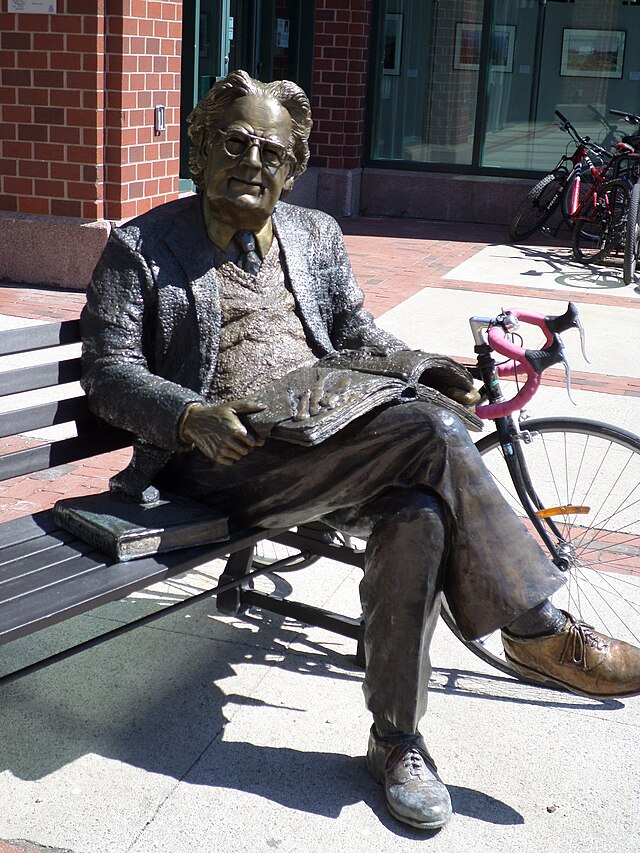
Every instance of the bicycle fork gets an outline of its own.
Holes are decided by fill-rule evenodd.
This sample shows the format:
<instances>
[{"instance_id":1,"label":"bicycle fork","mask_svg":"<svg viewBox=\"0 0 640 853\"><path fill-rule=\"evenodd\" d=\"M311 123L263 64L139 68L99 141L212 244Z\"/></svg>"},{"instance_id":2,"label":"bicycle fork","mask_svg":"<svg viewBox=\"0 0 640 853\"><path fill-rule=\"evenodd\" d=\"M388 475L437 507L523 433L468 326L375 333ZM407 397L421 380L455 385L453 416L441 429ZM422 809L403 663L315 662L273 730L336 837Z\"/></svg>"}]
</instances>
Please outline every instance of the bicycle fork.
<instances>
[{"instance_id":1,"label":"bicycle fork","mask_svg":"<svg viewBox=\"0 0 640 853\"><path fill-rule=\"evenodd\" d=\"M567 544L552 516L569 508L563 507L545 508L536 491L528 469L522 445L532 441L532 434L521 430L511 414L494 419L504 459L519 499L530 521L552 556L553 563L562 571L567 571L570 567L570 555ZM490 403L500 403L504 401L494 359L489 344L481 343L473 347L476 353L479 377L483 383L483 393Z\"/></svg>"}]
</instances>

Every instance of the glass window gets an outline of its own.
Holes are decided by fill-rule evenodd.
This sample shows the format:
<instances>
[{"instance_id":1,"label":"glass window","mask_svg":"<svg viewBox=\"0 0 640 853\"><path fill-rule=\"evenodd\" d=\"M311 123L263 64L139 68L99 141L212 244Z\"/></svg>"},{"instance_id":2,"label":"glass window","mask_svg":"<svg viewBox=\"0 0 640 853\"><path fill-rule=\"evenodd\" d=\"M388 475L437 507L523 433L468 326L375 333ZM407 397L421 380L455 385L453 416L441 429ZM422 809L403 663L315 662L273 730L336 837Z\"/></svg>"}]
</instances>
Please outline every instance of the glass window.
<instances>
[{"instance_id":1,"label":"glass window","mask_svg":"<svg viewBox=\"0 0 640 853\"><path fill-rule=\"evenodd\" d=\"M479 54L483 9L483 0L442 0L434 4L420 0L388 0L379 4L378 33L379 59L376 69L375 100L371 155L376 159L471 164L472 156L479 73Z\"/></svg>"},{"instance_id":2,"label":"glass window","mask_svg":"<svg viewBox=\"0 0 640 853\"><path fill-rule=\"evenodd\" d=\"M562 112L582 134L609 145L634 128L609 114L610 108L640 113L638 82L640 78L640 41L633 36L640 31L640 11L638 5L609 0L551 0L539 6L518 0L496 0L494 8L494 31L514 33L513 58L509 72L490 65L487 82L486 123L479 165L510 169L550 170L568 139L554 126L556 109Z\"/></svg>"},{"instance_id":3,"label":"glass window","mask_svg":"<svg viewBox=\"0 0 640 853\"><path fill-rule=\"evenodd\" d=\"M469 167L514 172L550 170L568 140L555 126L557 109L567 116L582 134L608 145L635 128L608 113L611 108L640 113L640 39L634 37L640 30L640 3L629 0L493 0L490 20L484 20L482 0L381 0L377 5L377 63L374 68L373 114L370 152L372 159Z\"/></svg>"}]
</instances>

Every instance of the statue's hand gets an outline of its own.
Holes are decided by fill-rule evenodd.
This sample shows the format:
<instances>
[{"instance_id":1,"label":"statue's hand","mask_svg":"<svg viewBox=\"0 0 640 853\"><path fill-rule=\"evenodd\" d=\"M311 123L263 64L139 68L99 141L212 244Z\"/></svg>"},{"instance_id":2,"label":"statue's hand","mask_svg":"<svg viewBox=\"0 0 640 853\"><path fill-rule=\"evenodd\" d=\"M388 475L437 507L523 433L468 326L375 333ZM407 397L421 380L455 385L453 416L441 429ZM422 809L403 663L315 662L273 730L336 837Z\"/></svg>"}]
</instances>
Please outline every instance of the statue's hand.
<instances>
[{"instance_id":1,"label":"statue's hand","mask_svg":"<svg viewBox=\"0 0 640 853\"><path fill-rule=\"evenodd\" d=\"M319 377L311 388L307 390L292 400L292 418L297 421L304 420L325 410L331 410L346 404L352 397L354 393L350 386L349 376L345 373L334 382L330 391L325 389L325 378Z\"/></svg>"},{"instance_id":2,"label":"statue's hand","mask_svg":"<svg viewBox=\"0 0 640 853\"><path fill-rule=\"evenodd\" d=\"M450 386L446 388L446 395L461 405L467 408L473 409L478 402L480 401L481 397L480 393L474 388L466 389L455 386Z\"/></svg>"},{"instance_id":3,"label":"statue's hand","mask_svg":"<svg viewBox=\"0 0 640 853\"><path fill-rule=\"evenodd\" d=\"M264 445L265 440L255 435L243 425L239 415L255 413L264 410L265 406L258 404L232 403L209 406L197 403L190 406L181 424L180 437L182 441L196 446L203 454L216 463L229 466L248 454L257 447Z\"/></svg>"}]
</instances>

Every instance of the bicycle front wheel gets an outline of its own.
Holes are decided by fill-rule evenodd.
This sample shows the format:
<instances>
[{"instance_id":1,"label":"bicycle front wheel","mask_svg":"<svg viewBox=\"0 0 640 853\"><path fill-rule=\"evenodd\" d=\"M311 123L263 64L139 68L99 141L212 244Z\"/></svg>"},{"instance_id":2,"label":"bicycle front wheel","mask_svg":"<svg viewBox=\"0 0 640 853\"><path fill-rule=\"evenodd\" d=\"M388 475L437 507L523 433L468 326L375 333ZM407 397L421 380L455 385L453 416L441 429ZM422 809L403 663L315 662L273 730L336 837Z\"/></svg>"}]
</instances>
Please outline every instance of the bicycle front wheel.
<instances>
[{"instance_id":1,"label":"bicycle front wheel","mask_svg":"<svg viewBox=\"0 0 640 853\"><path fill-rule=\"evenodd\" d=\"M557 171L546 176L533 187L519 206L511 221L509 228L509 237L511 241L521 240L530 236L544 224L551 216L558 206L567 180L567 172Z\"/></svg>"},{"instance_id":2,"label":"bicycle front wheel","mask_svg":"<svg viewBox=\"0 0 640 853\"><path fill-rule=\"evenodd\" d=\"M627 225L623 273L624 284L630 285L635 281L636 270L640 253L640 183L636 183L633 188L629 205L629 209L627 221Z\"/></svg>"},{"instance_id":3,"label":"bicycle front wheel","mask_svg":"<svg viewBox=\"0 0 640 853\"><path fill-rule=\"evenodd\" d=\"M603 183L599 189L596 202L587 200L593 207L592 211L586 214L579 214L573 232L573 252L576 259L585 263L594 263L619 250L624 246L630 195L628 184L622 181L616 180Z\"/></svg>"},{"instance_id":4,"label":"bicycle front wheel","mask_svg":"<svg viewBox=\"0 0 640 853\"><path fill-rule=\"evenodd\" d=\"M619 428L588 420L568 418L528 420L525 427L529 440L522 442L523 456L535 490L548 515L547 524L555 523L557 533L550 534L564 561L566 584L551 598L555 605L609 635L640 646L640 438ZM477 447L498 488L532 534L545 547L524 510L507 469L497 434L493 433L478 442ZM462 641L478 656L500 670L516 675L504 657L499 630L472 643ZM459 637L455 624L445 606L442 616Z\"/></svg>"}]
</instances>

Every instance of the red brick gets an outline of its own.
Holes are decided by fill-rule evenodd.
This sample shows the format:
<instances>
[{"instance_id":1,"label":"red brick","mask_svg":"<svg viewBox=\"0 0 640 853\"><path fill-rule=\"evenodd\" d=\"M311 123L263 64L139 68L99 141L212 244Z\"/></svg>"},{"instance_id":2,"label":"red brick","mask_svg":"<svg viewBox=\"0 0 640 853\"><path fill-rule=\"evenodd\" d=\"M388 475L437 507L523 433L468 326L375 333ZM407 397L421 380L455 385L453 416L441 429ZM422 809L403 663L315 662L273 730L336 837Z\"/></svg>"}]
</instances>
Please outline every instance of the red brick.
<instances>
[{"instance_id":1,"label":"red brick","mask_svg":"<svg viewBox=\"0 0 640 853\"><path fill-rule=\"evenodd\" d=\"M32 37L30 33L6 32L0 32L0 48L7 50L30 50L32 46Z\"/></svg>"},{"instance_id":2,"label":"red brick","mask_svg":"<svg viewBox=\"0 0 640 853\"><path fill-rule=\"evenodd\" d=\"M50 203L49 199L34 197L25 197L20 199L20 213L48 215L50 212Z\"/></svg>"},{"instance_id":3,"label":"red brick","mask_svg":"<svg viewBox=\"0 0 640 853\"><path fill-rule=\"evenodd\" d=\"M61 162L63 163L51 163L50 168L50 176L55 179L69 181L77 181L81 179L81 171L83 167L79 164Z\"/></svg>"},{"instance_id":4,"label":"red brick","mask_svg":"<svg viewBox=\"0 0 640 853\"><path fill-rule=\"evenodd\" d=\"M0 159L0 176L16 176L18 172L18 165L15 160L9 159ZM27 173L21 173L24 174L29 174Z\"/></svg>"},{"instance_id":5,"label":"red brick","mask_svg":"<svg viewBox=\"0 0 640 853\"><path fill-rule=\"evenodd\" d=\"M77 145L81 143L81 132L80 128L74 127L63 127L51 127L49 130L49 141L67 144Z\"/></svg>"},{"instance_id":6,"label":"red brick","mask_svg":"<svg viewBox=\"0 0 640 853\"><path fill-rule=\"evenodd\" d=\"M82 216L82 206L80 201L70 201L62 199L51 199L51 215L73 217L77 218Z\"/></svg>"},{"instance_id":7,"label":"red brick","mask_svg":"<svg viewBox=\"0 0 640 853\"><path fill-rule=\"evenodd\" d=\"M23 177L30 177L49 178L49 164L44 161L21 161L17 164L19 175Z\"/></svg>"},{"instance_id":8,"label":"red brick","mask_svg":"<svg viewBox=\"0 0 640 853\"><path fill-rule=\"evenodd\" d=\"M0 194L0 210L12 212L16 212L18 208L17 198L13 195L4 195Z\"/></svg>"},{"instance_id":9,"label":"red brick","mask_svg":"<svg viewBox=\"0 0 640 853\"><path fill-rule=\"evenodd\" d=\"M34 181L29 178L23 178L10 176L6 176L4 180L4 188L7 193L12 193L16 195L33 195L33 191Z\"/></svg>"}]
</instances>

